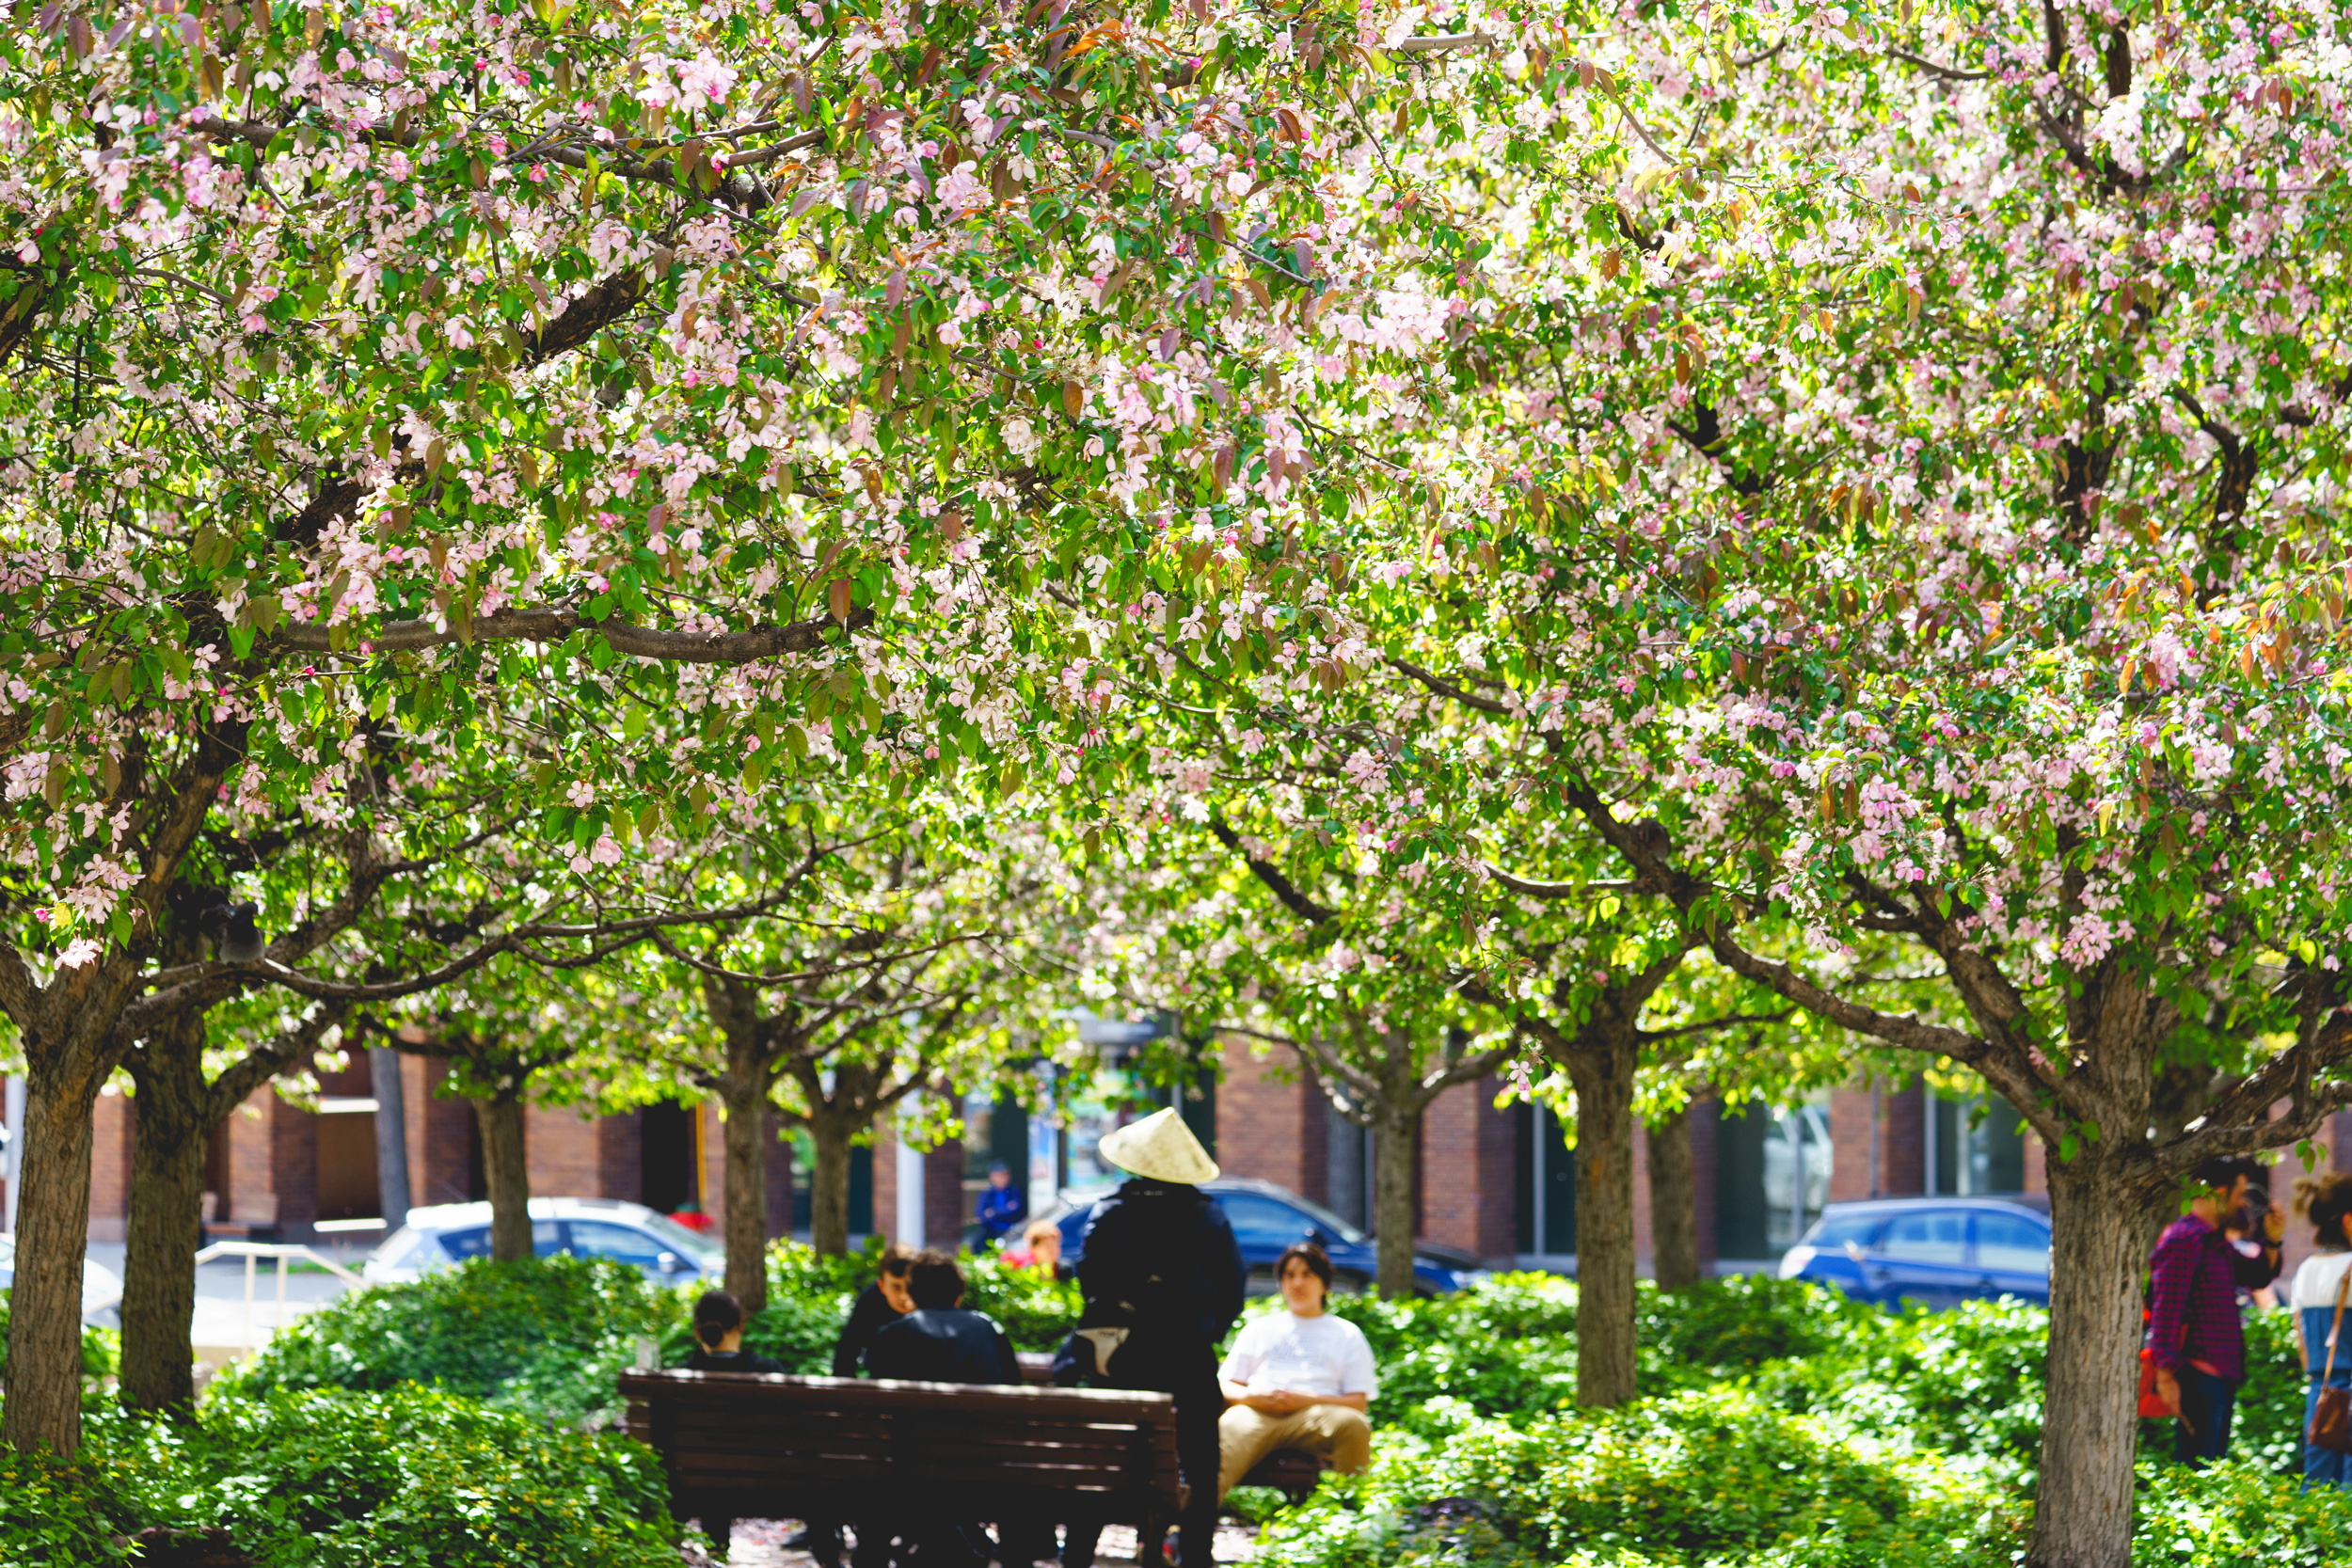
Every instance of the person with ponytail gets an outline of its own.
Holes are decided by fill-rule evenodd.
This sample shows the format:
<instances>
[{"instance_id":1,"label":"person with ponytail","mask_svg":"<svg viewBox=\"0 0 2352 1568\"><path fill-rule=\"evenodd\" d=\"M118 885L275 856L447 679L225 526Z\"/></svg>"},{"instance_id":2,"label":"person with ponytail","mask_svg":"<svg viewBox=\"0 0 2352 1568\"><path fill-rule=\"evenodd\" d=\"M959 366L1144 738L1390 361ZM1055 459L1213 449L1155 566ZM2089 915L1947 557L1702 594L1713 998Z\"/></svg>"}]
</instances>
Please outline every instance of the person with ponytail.
<instances>
[{"instance_id":1,"label":"person with ponytail","mask_svg":"<svg viewBox=\"0 0 2352 1568\"><path fill-rule=\"evenodd\" d=\"M2304 1488L2324 1485L2344 1486L2352 1481L2352 1457L2308 1441L2323 1387L2352 1388L2352 1341L2341 1334L2338 1313L2348 1266L2352 1263L2352 1172L2332 1171L2297 1180L2294 1190L2296 1211L2312 1224L2318 1251L2301 1263L2291 1286L2289 1300L2308 1383L2305 1418Z\"/></svg>"},{"instance_id":2,"label":"person with ponytail","mask_svg":"<svg viewBox=\"0 0 2352 1568\"><path fill-rule=\"evenodd\" d=\"M692 1330L697 1347L685 1363L688 1370L704 1372L782 1373L788 1370L780 1360L741 1350L745 1316L738 1299L725 1290L712 1290L697 1300L692 1316ZM731 1546L732 1518L707 1518L701 1521L718 1560L726 1560Z\"/></svg>"}]
</instances>

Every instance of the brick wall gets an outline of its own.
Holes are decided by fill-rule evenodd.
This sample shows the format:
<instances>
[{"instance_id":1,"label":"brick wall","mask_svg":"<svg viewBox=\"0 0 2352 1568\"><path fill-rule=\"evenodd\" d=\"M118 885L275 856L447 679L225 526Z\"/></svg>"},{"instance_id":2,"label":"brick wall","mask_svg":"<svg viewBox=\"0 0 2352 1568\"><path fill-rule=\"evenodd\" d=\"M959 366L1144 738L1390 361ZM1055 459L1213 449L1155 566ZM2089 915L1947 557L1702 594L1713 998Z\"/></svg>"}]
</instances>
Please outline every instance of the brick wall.
<instances>
[{"instance_id":1,"label":"brick wall","mask_svg":"<svg viewBox=\"0 0 2352 1568\"><path fill-rule=\"evenodd\" d=\"M714 1096L703 1101L698 1110L700 1136L700 1204L705 1213L715 1215L723 1214L724 1196L724 1127L720 1101Z\"/></svg>"},{"instance_id":2,"label":"brick wall","mask_svg":"<svg viewBox=\"0 0 2352 1568\"><path fill-rule=\"evenodd\" d=\"M1884 1196L1922 1196L1926 1190L1926 1107L1923 1088L1915 1077L1882 1091L1882 1178Z\"/></svg>"},{"instance_id":3,"label":"brick wall","mask_svg":"<svg viewBox=\"0 0 2352 1568\"><path fill-rule=\"evenodd\" d=\"M245 1225L262 1226L277 1224L278 1206L272 1144L273 1112L278 1103L274 1089L264 1085L230 1114L227 1122L229 1186L220 1218Z\"/></svg>"},{"instance_id":4,"label":"brick wall","mask_svg":"<svg viewBox=\"0 0 2352 1568\"><path fill-rule=\"evenodd\" d=\"M1883 1196L1883 1148L1878 1141L1880 1103L1867 1082L1837 1088L1832 1092L1829 1108L1832 1163L1829 1200L1851 1201Z\"/></svg>"},{"instance_id":5,"label":"brick wall","mask_svg":"<svg viewBox=\"0 0 2352 1568\"><path fill-rule=\"evenodd\" d=\"M117 1092L102 1092L95 1104L89 1212L89 1239L94 1242L121 1243L127 1232L127 1208L131 1179L131 1157L135 1112L133 1098Z\"/></svg>"},{"instance_id":6,"label":"brick wall","mask_svg":"<svg viewBox=\"0 0 2352 1568\"><path fill-rule=\"evenodd\" d=\"M1319 1201L1328 1188L1327 1129L1324 1098L1287 1048L1276 1048L1260 1056L1247 1041L1228 1037L1221 1044L1224 1077L1216 1092L1218 1163L1224 1175L1264 1180Z\"/></svg>"},{"instance_id":7,"label":"brick wall","mask_svg":"<svg viewBox=\"0 0 2352 1568\"><path fill-rule=\"evenodd\" d=\"M1719 1258L1716 1243L1717 1217L1717 1154L1721 1112L1721 1101L1711 1096L1692 1103L1690 1121L1692 1147L1695 1227L1701 1275L1706 1276Z\"/></svg>"},{"instance_id":8,"label":"brick wall","mask_svg":"<svg viewBox=\"0 0 2352 1568\"><path fill-rule=\"evenodd\" d=\"M910 1239L900 1237L898 1223L898 1144L893 1117L886 1116L878 1119L872 1143L872 1176L873 1232L892 1243Z\"/></svg>"},{"instance_id":9,"label":"brick wall","mask_svg":"<svg viewBox=\"0 0 2352 1568\"><path fill-rule=\"evenodd\" d=\"M1491 1078L1448 1089L1432 1102L1423 1117L1421 1147L1421 1235L1430 1241L1468 1250L1483 1259L1504 1260L1515 1253L1515 1132L1510 1113L1493 1105L1501 1085Z\"/></svg>"},{"instance_id":10,"label":"brick wall","mask_svg":"<svg viewBox=\"0 0 2352 1568\"><path fill-rule=\"evenodd\" d=\"M602 1172L600 1143L594 1118L576 1107L525 1103L525 1146L530 1193L534 1196L598 1196Z\"/></svg>"},{"instance_id":11,"label":"brick wall","mask_svg":"<svg viewBox=\"0 0 2352 1568\"><path fill-rule=\"evenodd\" d=\"M1654 1232L1654 1208L1648 1171L1648 1129L1637 1117L1634 1124L1633 1153L1633 1230L1638 1275L1649 1276L1654 1274L1655 1237Z\"/></svg>"},{"instance_id":12,"label":"brick wall","mask_svg":"<svg viewBox=\"0 0 2352 1568\"><path fill-rule=\"evenodd\" d=\"M476 1124L471 1101L444 1091L450 1069L446 1061L425 1062L426 1095L422 1098L424 1164L411 1178L421 1204L443 1204L471 1201L477 1188L476 1151Z\"/></svg>"},{"instance_id":13,"label":"brick wall","mask_svg":"<svg viewBox=\"0 0 2352 1568\"><path fill-rule=\"evenodd\" d=\"M317 1217L317 1115L293 1107L266 1086L261 1093L264 1097L270 1127L270 1156L277 1199L277 1223L288 1240L307 1239Z\"/></svg>"},{"instance_id":14,"label":"brick wall","mask_svg":"<svg viewBox=\"0 0 2352 1568\"><path fill-rule=\"evenodd\" d=\"M632 1110L623 1113L605 1115L596 1119L597 1164L596 1186L591 1196L642 1202L643 1189L643 1111Z\"/></svg>"},{"instance_id":15,"label":"brick wall","mask_svg":"<svg viewBox=\"0 0 2352 1568\"><path fill-rule=\"evenodd\" d=\"M964 1149L961 1140L949 1139L924 1153L922 1164L924 1183L924 1223L927 1245L954 1251L961 1248L966 1220L971 1217L966 1209L963 1185Z\"/></svg>"}]
</instances>

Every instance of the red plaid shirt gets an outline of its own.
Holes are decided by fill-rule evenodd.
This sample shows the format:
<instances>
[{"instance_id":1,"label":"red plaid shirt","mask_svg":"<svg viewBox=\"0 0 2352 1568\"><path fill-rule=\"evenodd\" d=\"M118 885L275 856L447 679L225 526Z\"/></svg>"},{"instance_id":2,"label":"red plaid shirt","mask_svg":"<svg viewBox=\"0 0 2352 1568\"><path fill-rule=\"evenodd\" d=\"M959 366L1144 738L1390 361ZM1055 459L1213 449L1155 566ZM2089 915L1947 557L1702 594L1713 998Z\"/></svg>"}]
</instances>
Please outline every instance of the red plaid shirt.
<instances>
[{"instance_id":1,"label":"red plaid shirt","mask_svg":"<svg viewBox=\"0 0 2352 1568\"><path fill-rule=\"evenodd\" d=\"M2276 1266L2258 1257L2249 1263L2217 1228L2193 1214L2173 1222L2162 1234L2152 1257L2152 1317L2149 1341L2155 1366L2177 1374L2185 1365L2193 1363L2235 1383L2244 1377L2243 1330L2236 1292L2242 1283L2255 1288L2276 1275Z\"/></svg>"}]
</instances>

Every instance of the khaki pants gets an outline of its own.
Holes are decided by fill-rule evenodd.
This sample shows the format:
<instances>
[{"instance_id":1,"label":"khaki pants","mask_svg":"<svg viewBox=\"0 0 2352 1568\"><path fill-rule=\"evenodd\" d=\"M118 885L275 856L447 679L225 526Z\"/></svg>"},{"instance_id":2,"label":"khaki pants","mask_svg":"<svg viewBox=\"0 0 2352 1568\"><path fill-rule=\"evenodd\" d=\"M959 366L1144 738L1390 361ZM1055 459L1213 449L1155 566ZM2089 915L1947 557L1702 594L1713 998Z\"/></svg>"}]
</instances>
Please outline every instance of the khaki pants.
<instances>
[{"instance_id":1,"label":"khaki pants","mask_svg":"<svg viewBox=\"0 0 2352 1568\"><path fill-rule=\"evenodd\" d=\"M1270 1415L1239 1405L1228 1406L1219 1420L1220 1468L1218 1490L1219 1500L1256 1465L1274 1449L1289 1448L1331 1457L1339 1473L1355 1473L1369 1462L1371 1433L1366 1416L1343 1405L1318 1404L1286 1415Z\"/></svg>"}]
</instances>

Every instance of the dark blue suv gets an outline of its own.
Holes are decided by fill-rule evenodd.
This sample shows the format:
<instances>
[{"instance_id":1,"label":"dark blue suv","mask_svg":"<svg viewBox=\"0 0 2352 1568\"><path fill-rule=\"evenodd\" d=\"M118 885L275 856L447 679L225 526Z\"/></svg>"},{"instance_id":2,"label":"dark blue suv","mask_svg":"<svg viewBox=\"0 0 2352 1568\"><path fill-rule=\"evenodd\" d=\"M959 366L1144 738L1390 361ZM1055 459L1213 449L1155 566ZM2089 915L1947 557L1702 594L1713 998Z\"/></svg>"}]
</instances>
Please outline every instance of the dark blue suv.
<instances>
[{"instance_id":1,"label":"dark blue suv","mask_svg":"<svg viewBox=\"0 0 2352 1568\"><path fill-rule=\"evenodd\" d=\"M1278 1289L1272 1266L1287 1247L1303 1240L1321 1243L1334 1263L1334 1290L1356 1293L1368 1288L1376 1275L1376 1246L1370 1236L1326 1209L1271 1182L1247 1178L1222 1178L1202 1184L1202 1190L1217 1199L1232 1227L1248 1274L1248 1286L1250 1294L1272 1294ZM1420 1294L1439 1294L1472 1287L1489 1276L1472 1255L1423 1242L1416 1245L1415 1280ZM1092 1204L1091 1199L1073 1199L1073 1207L1057 1219L1063 1237L1063 1265L1074 1266L1082 1254L1081 1240Z\"/></svg>"},{"instance_id":2,"label":"dark blue suv","mask_svg":"<svg viewBox=\"0 0 2352 1568\"><path fill-rule=\"evenodd\" d=\"M1853 1298L1891 1307L1913 1300L1933 1310L2006 1296L2048 1305L2051 1229L2046 1197L2038 1194L1998 1197L1899 1199L1833 1204L1781 1261L1780 1276L1833 1285Z\"/></svg>"}]
</instances>

